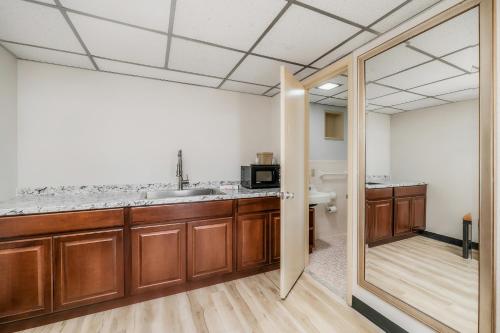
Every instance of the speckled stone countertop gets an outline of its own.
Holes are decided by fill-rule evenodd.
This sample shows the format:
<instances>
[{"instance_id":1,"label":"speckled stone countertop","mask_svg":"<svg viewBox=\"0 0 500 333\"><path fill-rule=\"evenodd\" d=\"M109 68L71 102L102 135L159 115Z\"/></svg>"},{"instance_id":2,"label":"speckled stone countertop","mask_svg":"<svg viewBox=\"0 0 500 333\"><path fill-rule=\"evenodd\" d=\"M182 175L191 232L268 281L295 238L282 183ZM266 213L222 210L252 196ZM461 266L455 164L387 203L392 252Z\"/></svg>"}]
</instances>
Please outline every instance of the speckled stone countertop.
<instances>
[{"instance_id":1,"label":"speckled stone countertop","mask_svg":"<svg viewBox=\"0 0 500 333\"><path fill-rule=\"evenodd\" d=\"M230 184L230 182L209 182L195 186L199 188L214 188L220 190L222 194L154 199L145 199L145 192L163 191L175 189L172 184L123 185L117 185L47 187L31 189L20 189L16 197L5 201L0 201L0 216L8 216L58 212L127 207L193 202L247 198L276 196L279 191L279 188L267 189L248 189L241 187L237 189L221 189L220 186Z\"/></svg>"},{"instance_id":2,"label":"speckled stone countertop","mask_svg":"<svg viewBox=\"0 0 500 333\"><path fill-rule=\"evenodd\" d=\"M366 189L386 188L391 187L397 187L412 186L423 185L427 184L426 182L408 181L388 181L388 182L373 184L366 184Z\"/></svg>"}]
</instances>

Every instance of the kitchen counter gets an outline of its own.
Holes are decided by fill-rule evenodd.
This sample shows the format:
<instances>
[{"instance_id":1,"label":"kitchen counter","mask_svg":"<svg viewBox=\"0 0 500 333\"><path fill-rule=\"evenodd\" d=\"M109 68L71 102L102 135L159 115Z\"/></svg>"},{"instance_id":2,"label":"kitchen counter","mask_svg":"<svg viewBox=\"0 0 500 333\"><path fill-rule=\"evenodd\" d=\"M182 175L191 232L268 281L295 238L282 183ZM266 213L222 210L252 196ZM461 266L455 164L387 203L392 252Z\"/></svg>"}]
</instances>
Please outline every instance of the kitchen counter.
<instances>
[{"instance_id":1,"label":"kitchen counter","mask_svg":"<svg viewBox=\"0 0 500 333\"><path fill-rule=\"evenodd\" d=\"M372 189L383 188L396 187L413 186L424 185L428 184L426 182L408 181L390 181L388 182L381 183L375 184L366 184L366 189Z\"/></svg>"},{"instance_id":2,"label":"kitchen counter","mask_svg":"<svg viewBox=\"0 0 500 333\"><path fill-rule=\"evenodd\" d=\"M25 189L20 191L18 196L5 201L0 201L0 216L9 216L34 214L99 209L155 205L220 200L230 200L234 199L276 196L280 188L266 189L247 189L241 187L237 190L220 190L222 194L154 199L144 199L144 191L161 191L175 189L169 184L164 185L152 184L150 185L98 186L64 187L56 188ZM214 182L208 184L198 185L197 187L220 189Z\"/></svg>"}]
</instances>

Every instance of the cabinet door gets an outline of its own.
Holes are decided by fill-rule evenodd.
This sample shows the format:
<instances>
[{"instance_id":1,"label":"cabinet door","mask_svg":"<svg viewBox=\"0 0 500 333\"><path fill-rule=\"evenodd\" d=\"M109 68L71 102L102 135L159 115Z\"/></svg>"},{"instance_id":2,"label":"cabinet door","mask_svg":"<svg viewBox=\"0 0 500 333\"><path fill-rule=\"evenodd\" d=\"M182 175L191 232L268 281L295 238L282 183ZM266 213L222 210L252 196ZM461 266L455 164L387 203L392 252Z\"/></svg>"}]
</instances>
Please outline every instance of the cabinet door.
<instances>
[{"instance_id":1,"label":"cabinet door","mask_svg":"<svg viewBox=\"0 0 500 333\"><path fill-rule=\"evenodd\" d=\"M395 198L394 219L394 234L397 235L408 233L412 231L412 203L413 199L410 197L403 198Z\"/></svg>"},{"instance_id":2,"label":"cabinet door","mask_svg":"<svg viewBox=\"0 0 500 333\"><path fill-rule=\"evenodd\" d=\"M156 226L132 228L131 233L132 272L131 279L131 293L136 294L153 290L160 289L185 282L186 278L186 223Z\"/></svg>"},{"instance_id":3,"label":"cabinet door","mask_svg":"<svg viewBox=\"0 0 500 333\"><path fill-rule=\"evenodd\" d=\"M52 311L51 248L51 238L42 238L29 240L0 242L0 322L5 322L49 313Z\"/></svg>"},{"instance_id":4,"label":"cabinet door","mask_svg":"<svg viewBox=\"0 0 500 333\"><path fill-rule=\"evenodd\" d=\"M413 229L418 230L425 230L426 224L426 197L424 196L413 197Z\"/></svg>"},{"instance_id":5,"label":"cabinet door","mask_svg":"<svg viewBox=\"0 0 500 333\"><path fill-rule=\"evenodd\" d=\"M390 238L393 236L393 225L392 221L393 207L392 199L388 199L386 200L381 200L368 202L367 205L368 206L366 219L369 224L368 227L369 241L372 242L378 241Z\"/></svg>"},{"instance_id":6,"label":"cabinet door","mask_svg":"<svg viewBox=\"0 0 500 333\"><path fill-rule=\"evenodd\" d=\"M280 220L280 215L279 211L274 213L271 213L270 217L270 221L269 225L270 229L270 263L280 262L280 227L281 229Z\"/></svg>"},{"instance_id":7,"label":"cabinet door","mask_svg":"<svg viewBox=\"0 0 500 333\"><path fill-rule=\"evenodd\" d=\"M232 253L233 249L232 241L233 237L232 232L232 218L225 218L221 219L216 219L193 222L188 222L187 227L188 232L187 239L187 262L188 266L187 271L189 280L195 280L226 273L232 272Z\"/></svg>"},{"instance_id":8,"label":"cabinet door","mask_svg":"<svg viewBox=\"0 0 500 333\"><path fill-rule=\"evenodd\" d=\"M55 272L54 283L55 287L54 300L56 310L61 310L99 302L124 296L123 242L123 233L121 229L108 231L74 234L54 237L55 265Z\"/></svg>"},{"instance_id":9,"label":"cabinet door","mask_svg":"<svg viewBox=\"0 0 500 333\"><path fill-rule=\"evenodd\" d=\"M263 213L257 214L239 215L237 222L237 269L242 270L262 266L268 263L268 234L267 229L269 214Z\"/></svg>"}]
</instances>

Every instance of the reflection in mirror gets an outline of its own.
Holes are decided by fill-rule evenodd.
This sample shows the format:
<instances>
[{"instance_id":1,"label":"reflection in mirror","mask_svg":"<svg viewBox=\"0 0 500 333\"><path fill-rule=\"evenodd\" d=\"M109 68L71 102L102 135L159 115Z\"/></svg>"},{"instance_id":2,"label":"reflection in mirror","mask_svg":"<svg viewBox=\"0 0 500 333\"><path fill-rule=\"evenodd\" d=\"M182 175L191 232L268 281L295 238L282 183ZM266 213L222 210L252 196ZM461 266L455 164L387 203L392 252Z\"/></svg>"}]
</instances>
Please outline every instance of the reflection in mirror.
<instances>
[{"instance_id":1,"label":"reflection in mirror","mask_svg":"<svg viewBox=\"0 0 500 333\"><path fill-rule=\"evenodd\" d=\"M365 61L366 131L365 280L427 315L460 332L476 332L478 325L478 260L479 182L479 32L478 9L474 8Z\"/></svg>"}]
</instances>

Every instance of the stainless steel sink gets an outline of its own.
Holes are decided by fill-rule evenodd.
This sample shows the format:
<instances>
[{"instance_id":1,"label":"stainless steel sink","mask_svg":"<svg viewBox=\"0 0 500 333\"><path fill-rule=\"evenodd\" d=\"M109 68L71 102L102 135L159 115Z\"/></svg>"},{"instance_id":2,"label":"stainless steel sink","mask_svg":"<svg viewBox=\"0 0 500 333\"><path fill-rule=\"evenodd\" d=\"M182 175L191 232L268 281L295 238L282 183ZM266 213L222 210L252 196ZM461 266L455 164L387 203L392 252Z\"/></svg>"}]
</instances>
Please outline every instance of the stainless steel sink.
<instances>
[{"instance_id":1,"label":"stainless steel sink","mask_svg":"<svg viewBox=\"0 0 500 333\"><path fill-rule=\"evenodd\" d=\"M176 190L168 191L144 192L142 197L146 199L158 199L165 198L184 197L196 196L215 195L220 195L224 193L216 189L204 188L197 188L195 189Z\"/></svg>"}]
</instances>

